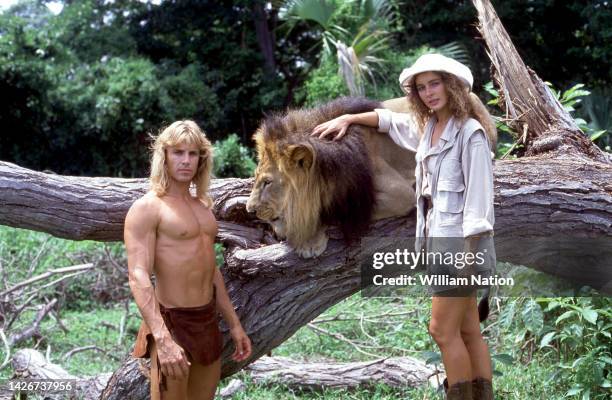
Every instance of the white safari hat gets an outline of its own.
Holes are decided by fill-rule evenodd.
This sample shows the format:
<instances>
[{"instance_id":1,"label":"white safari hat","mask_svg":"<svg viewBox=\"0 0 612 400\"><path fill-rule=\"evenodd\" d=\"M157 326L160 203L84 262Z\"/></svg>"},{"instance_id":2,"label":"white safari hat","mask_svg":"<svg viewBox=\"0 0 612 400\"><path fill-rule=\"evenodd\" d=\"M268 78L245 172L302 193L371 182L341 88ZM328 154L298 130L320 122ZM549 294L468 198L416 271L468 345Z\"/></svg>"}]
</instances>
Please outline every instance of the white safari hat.
<instances>
[{"instance_id":1,"label":"white safari hat","mask_svg":"<svg viewBox=\"0 0 612 400\"><path fill-rule=\"evenodd\" d=\"M399 82L405 93L406 91L406 86L410 86L415 76L420 73L430 71L451 73L457 77L471 89L473 84L473 77L469 68L463 64L451 58L438 54L427 54L418 58L412 66L403 70L399 78Z\"/></svg>"}]
</instances>

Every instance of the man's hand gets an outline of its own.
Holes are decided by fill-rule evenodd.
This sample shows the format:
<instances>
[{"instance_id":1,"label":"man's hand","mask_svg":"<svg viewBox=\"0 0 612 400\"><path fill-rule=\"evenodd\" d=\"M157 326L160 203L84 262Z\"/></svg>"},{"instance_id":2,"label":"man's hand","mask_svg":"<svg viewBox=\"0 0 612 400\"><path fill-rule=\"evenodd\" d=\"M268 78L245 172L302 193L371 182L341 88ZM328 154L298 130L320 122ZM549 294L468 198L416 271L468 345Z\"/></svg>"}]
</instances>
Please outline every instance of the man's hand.
<instances>
[{"instance_id":1,"label":"man's hand","mask_svg":"<svg viewBox=\"0 0 612 400\"><path fill-rule=\"evenodd\" d=\"M311 136L317 136L321 139L330 134L339 133L332 140L337 140L341 138L346 134L347 130L352 122L350 114L346 114L321 124L320 124L313 129Z\"/></svg>"},{"instance_id":2,"label":"man's hand","mask_svg":"<svg viewBox=\"0 0 612 400\"><path fill-rule=\"evenodd\" d=\"M251 348L251 343L249 339L241 325L239 325L230 329L230 333L236 347L235 351L232 355L232 359L237 362L243 361L250 357L252 349Z\"/></svg>"},{"instance_id":3,"label":"man's hand","mask_svg":"<svg viewBox=\"0 0 612 400\"><path fill-rule=\"evenodd\" d=\"M184 351L171 337L167 336L159 341L158 343L157 353L161 370L164 375L173 379L183 380L187 378L189 373L189 368L191 364L188 360Z\"/></svg>"}]
</instances>

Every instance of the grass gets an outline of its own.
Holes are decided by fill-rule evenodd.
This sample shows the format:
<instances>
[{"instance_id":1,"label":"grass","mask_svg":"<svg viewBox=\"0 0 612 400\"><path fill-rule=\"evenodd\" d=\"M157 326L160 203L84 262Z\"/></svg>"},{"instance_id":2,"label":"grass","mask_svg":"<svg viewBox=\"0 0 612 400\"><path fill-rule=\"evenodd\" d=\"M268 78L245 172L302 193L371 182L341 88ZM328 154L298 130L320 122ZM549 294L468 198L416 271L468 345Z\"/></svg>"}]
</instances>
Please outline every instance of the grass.
<instances>
[{"instance_id":1,"label":"grass","mask_svg":"<svg viewBox=\"0 0 612 400\"><path fill-rule=\"evenodd\" d=\"M329 309L312 322L317 328L343 336L359 346L366 354L358 352L352 345L326 334L318 333L306 325L292 337L272 352L276 356L285 356L300 360L358 361L391 356L411 356L425 358L424 352L438 352L426 330L430 315L430 299L423 297L366 298L356 294ZM69 283L68 299L63 297L60 318L69 331L64 332L52 318L47 317L41 326L41 338L23 343L20 347L35 347L44 353L48 350L51 360L75 375L92 375L115 370L131 349L140 321L134 302L129 302L129 315L126 336L120 342L118 327L126 311L121 303L103 301L87 286L93 283L80 276ZM101 262L105 256L102 244L94 242L74 242L50 237L44 234L0 226L0 275L10 286L25 278L29 269L35 275L48 269L88 262ZM511 354L515 360L508 365L497 362L495 368L501 375L495 378L496 399L562 399L569 388L569 383L554 378L558 369L558 359L546 351L536 351L529 362L520 362L519 343L515 342L516 332L490 328L486 334L496 336L487 338L492 354ZM353 391L328 389L319 392L297 390L281 384L255 384L244 371L222 381L221 386L228 384L231 379L240 379L246 383L246 389L235 395L233 399L328 399L442 399L442 394L430 386L398 389L381 384ZM18 329L32 323L36 310L29 310L23 313L12 329ZM94 344L105 352L90 350L77 353L68 359L63 358L71 349ZM115 257L123 257L122 244L112 244L109 248ZM0 382L11 377L10 367L0 371ZM497 316L494 310L487 324L495 324ZM6 356L1 349L0 360Z\"/></svg>"}]
</instances>

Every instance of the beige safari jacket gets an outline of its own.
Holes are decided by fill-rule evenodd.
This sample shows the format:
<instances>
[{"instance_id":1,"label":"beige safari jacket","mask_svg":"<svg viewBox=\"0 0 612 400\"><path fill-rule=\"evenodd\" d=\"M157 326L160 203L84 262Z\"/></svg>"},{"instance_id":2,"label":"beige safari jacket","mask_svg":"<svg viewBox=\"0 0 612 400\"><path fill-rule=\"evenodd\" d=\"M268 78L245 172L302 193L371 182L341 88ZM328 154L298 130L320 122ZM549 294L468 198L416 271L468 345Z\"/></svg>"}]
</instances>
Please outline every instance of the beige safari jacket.
<instances>
[{"instance_id":1,"label":"beige safari jacket","mask_svg":"<svg viewBox=\"0 0 612 400\"><path fill-rule=\"evenodd\" d=\"M480 123L476 120L471 118L461 124L451 117L440 139L440 150L432 173L432 183L431 192L433 207L428 218L428 237L466 237L487 232L493 234L494 217L493 196L493 165L489 142ZM375 109L379 119L378 131L389 134L392 140L401 147L416 152L416 187L417 213L416 238L424 238L427 212L422 190L424 176L423 167L423 159L428 149L435 122L435 116L426 125L423 140L420 140L415 127L408 114L398 113L385 109Z\"/></svg>"}]
</instances>

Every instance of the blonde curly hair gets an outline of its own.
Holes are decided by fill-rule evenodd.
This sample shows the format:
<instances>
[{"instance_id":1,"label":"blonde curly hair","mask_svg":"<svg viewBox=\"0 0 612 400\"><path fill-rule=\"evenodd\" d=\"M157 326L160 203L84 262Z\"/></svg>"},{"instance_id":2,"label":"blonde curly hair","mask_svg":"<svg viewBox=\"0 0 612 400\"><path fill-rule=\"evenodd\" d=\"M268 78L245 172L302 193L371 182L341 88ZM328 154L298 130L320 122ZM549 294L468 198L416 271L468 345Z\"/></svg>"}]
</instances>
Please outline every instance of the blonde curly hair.
<instances>
[{"instance_id":1,"label":"blonde curly hair","mask_svg":"<svg viewBox=\"0 0 612 400\"><path fill-rule=\"evenodd\" d=\"M434 73L440 75L447 93L449 106L452 115L461 122L471 118L478 120L483 127L491 145L494 150L497 140L497 133L494 121L486 108L480 99L472 92L467 87L461 80L452 74L444 72L432 71ZM415 117L420 132L424 132L424 128L431 116L430 110L423 102L418 94L416 87L416 77L412 81L407 94L408 103L410 111Z\"/></svg>"},{"instance_id":2,"label":"blonde curly hair","mask_svg":"<svg viewBox=\"0 0 612 400\"><path fill-rule=\"evenodd\" d=\"M153 140L151 147L152 154L150 178L150 189L160 197L166 194L170 184L169 175L166 166L166 148L182 144L193 145L199 148L200 156L197 170L191 182L196 187L196 196L205 203L207 207L212 207L212 201L208 193L211 177L211 173L213 165L213 152L212 145L198 125L194 121L188 120L183 120L175 122L168 126L157 136L150 136Z\"/></svg>"}]
</instances>

